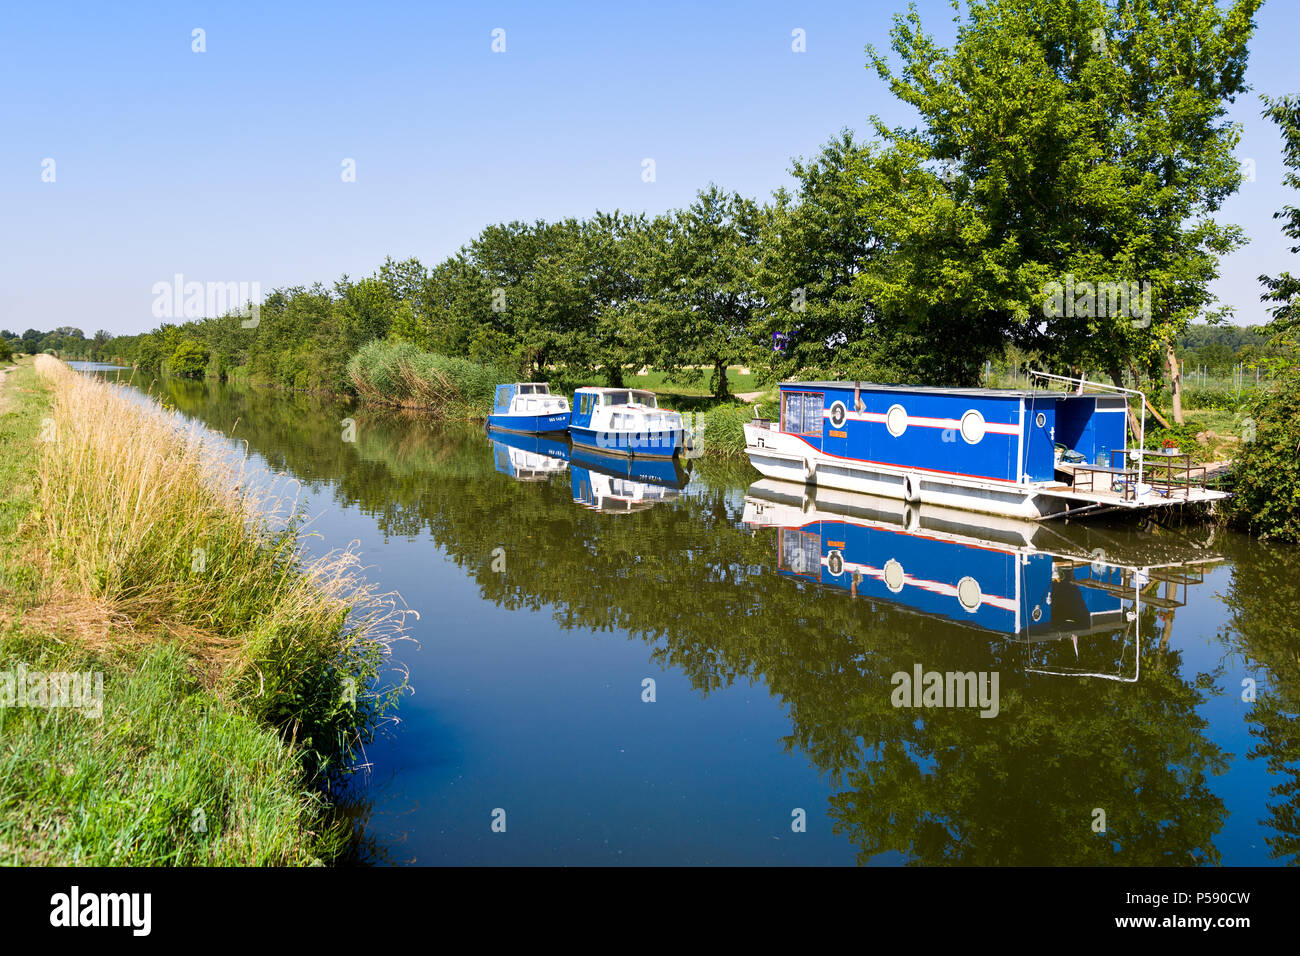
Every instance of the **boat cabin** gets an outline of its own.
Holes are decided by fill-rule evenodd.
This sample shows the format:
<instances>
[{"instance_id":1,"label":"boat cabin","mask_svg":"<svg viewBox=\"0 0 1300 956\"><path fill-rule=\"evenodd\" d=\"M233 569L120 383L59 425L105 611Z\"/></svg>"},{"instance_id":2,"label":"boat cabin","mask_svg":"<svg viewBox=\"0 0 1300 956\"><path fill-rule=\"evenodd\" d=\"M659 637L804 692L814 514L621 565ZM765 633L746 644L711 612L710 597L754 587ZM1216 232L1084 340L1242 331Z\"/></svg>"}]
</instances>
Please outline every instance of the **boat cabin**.
<instances>
[{"instance_id":1,"label":"boat cabin","mask_svg":"<svg viewBox=\"0 0 1300 956\"><path fill-rule=\"evenodd\" d=\"M543 415L568 411L568 401L562 396L552 395L548 383L518 383L497 385L495 393L494 414L531 415Z\"/></svg>"}]
</instances>

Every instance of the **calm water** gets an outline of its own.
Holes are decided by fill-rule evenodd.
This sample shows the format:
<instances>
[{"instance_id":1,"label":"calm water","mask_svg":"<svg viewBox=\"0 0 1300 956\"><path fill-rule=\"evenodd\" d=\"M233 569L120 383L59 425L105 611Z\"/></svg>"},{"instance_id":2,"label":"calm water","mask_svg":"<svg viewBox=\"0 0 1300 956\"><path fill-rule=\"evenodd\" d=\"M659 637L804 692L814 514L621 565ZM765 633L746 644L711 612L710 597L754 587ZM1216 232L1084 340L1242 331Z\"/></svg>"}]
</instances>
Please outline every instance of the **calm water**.
<instances>
[{"instance_id":1,"label":"calm water","mask_svg":"<svg viewBox=\"0 0 1300 956\"><path fill-rule=\"evenodd\" d=\"M400 727L373 746L362 817L371 861L398 864L519 864L1294 863L1298 854L1300 659L1300 552L1190 525L1141 530L1135 522L1045 526L1027 546L1021 525L980 529L981 519L903 513L900 504L840 500L762 481L746 467L695 461L691 475L616 477L581 462L494 445L480 430L278 392L170 381L164 400L216 430L246 440L253 459L302 481L302 502L327 548L359 540L374 578L420 612L412 643L397 646L415 692L402 702ZM997 716L970 706L895 706L896 675L917 670L998 675ZM505 833L491 829L496 810L505 810Z\"/></svg>"}]
</instances>

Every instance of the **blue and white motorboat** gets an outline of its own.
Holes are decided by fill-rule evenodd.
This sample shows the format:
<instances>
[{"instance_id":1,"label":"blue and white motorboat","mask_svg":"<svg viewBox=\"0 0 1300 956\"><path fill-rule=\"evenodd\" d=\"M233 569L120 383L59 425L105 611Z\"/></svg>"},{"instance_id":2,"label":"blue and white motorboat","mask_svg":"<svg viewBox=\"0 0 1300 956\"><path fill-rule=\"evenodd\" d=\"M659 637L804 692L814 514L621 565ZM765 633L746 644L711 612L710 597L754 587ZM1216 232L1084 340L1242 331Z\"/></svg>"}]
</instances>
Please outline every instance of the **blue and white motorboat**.
<instances>
[{"instance_id":1,"label":"blue and white motorboat","mask_svg":"<svg viewBox=\"0 0 1300 956\"><path fill-rule=\"evenodd\" d=\"M548 383L517 383L497 385L493 410L487 421L489 428L525 434L540 434L565 431L570 425L570 407L565 397L551 394Z\"/></svg>"},{"instance_id":2,"label":"blue and white motorboat","mask_svg":"<svg viewBox=\"0 0 1300 956\"><path fill-rule=\"evenodd\" d=\"M646 510L660 503L676 499L679 495L679 489L667 485L650 482L640 482L579 466L575 461L571 470L573 500L587 509L608 514L628 514Z\"/></svg>"},{"instance_id":3,"label":"blue and white motorboat","mask_svg":"<svg viewBox=\"0 0 1300 956\"><path fill-rule=\"evenodd\" d=\"M569 431L573 444L593 448L605 453L650 458L672 458L684 449L685 432L680 413L659 408L656 396L650 391L626 388L584 387L576 391Z\"/></svg>"}]
</instances>

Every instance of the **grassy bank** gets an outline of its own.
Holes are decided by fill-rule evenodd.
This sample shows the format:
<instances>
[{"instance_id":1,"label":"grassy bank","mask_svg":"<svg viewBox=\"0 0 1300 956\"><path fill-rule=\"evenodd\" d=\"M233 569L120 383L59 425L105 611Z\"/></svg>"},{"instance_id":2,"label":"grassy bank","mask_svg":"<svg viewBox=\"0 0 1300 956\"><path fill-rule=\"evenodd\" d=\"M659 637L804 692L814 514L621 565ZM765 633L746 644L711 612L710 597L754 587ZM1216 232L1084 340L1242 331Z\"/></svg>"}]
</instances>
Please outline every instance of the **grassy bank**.
<instances>
[{"instance_id":1,"label":"grassy bank","mask_svg":"<svg viewBox=\"0 0 1300 956\"><path fill-rule=\"evenodd\" d=\"M52 706L0 706L0 860L9 863L161 864L305 864L333 859L346 847L351 828L330 811L329 787L349 771L393 702L396 689L374 690L392 639L400 635L401 615L359 579L356 554L335 553L309 563L301 556L294 524L276 518L272 501L254 495L240 467L174 420L50 359L37 358L0 382L0 433L6 453L0 461L0 534L11 544L0 561L0 674L102 673L102 716Z\"/></svg>"}]
</instances>

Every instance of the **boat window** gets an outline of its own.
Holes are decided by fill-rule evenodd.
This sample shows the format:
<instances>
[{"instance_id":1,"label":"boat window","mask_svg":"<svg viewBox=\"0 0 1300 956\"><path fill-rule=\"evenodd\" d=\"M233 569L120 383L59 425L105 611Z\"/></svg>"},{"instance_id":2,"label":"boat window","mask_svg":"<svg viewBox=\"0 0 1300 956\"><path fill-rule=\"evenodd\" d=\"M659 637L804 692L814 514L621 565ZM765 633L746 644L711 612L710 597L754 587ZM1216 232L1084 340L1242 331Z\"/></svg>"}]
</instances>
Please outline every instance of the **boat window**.
<instances>
[{"instance_id":1,"label":"boat window","mask_svg":"<svg viewBox=\"0 0 1300 956\"><path fill-rule=\"evenodd\" d=\"M602 397L602 405L610 406L611 405L620 405L629 403L629 393L625 391L607 392Z\"/></svg>"},{"instance_id":2,"label":"boat window","mask_svg":"<svg viewBox=\"0 0 1300 956\"><path fill-rule=\"evenodd\" d=\"M782 430L788 433L804 435L822 435L823 428L824 395L820 393L809 393L788 391L783 394L783 423Z\"/></svg>"},{"instance_id":3,"label":"boat window","mask_svg":"<svg viewBox=\"0 0 1300 956\"><path fill-rule=\"evenodd\" d=\"M904 433L908 424L908 418L905 409L899 404L893 404L886 413L885 420L887 429L892 436L899 437Z\"/></svg>"},{"instance_id":4,"label":"boat window","mask_svg":"<svg viewBox=\"0 0 1300 956\"><path fill-rule=\"evenodd\" d=\"M637 391L632 393L633 400L646 406L652 408L657 408L657 401L655 396L651 392Z\"/></svg>"},{"instance_id":5,"label":"boat window","mask_svg":"<svg viewBox=\"0 0 1300 956\"><path fill-rule=\"evenodd\" d=\"M986 425L985 420L979 411L973 409L965 412L960 421L960 431L963 438L968 444L975 444L982 440L986 431Z\"/></svg>"},{"instance_id":6,"label":"boat window","mask_svg":"<svg viewBox=\"0 0 1300 956\"><path fill-rule=\"evenodd\" d=\"M891 557L884 565L882 569L882 578L888 590L896 594L902 590L906 580L904 570L898 560Z\"/></svg>"}]
</instances>

